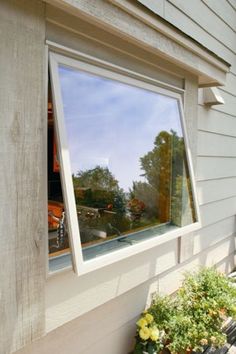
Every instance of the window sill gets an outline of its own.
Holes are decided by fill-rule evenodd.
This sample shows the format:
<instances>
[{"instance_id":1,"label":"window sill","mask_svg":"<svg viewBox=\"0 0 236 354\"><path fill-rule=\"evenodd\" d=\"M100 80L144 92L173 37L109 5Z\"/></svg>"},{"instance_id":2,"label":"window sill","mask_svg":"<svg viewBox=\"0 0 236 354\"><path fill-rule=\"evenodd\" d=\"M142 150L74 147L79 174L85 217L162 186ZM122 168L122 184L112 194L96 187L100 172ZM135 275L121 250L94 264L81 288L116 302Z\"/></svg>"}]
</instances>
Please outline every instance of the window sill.
<instances>
[{"instance_id":1,"label":"window sill","mask_svg":"<svg viewBox=\"0 0 236 354\"><path fill-rule=\"evenodd\" d=\"M136 233L110 241L105 242L101 245L97 245L89 246L84 249L87 254L87 260L84 259L82 274L84 274L91 271L122 260L131 256L165 243L198 229L201 227L200 221L195 223L181 228L171 225L170 230L164 234L166 230L167 226L166 224L143 231L140 232L140 236ZM67 252L67 253L49 259L49 276L72 269L72 264L71 253ZM123 250L122 255L120 254L120 250ZM141 238L137 242L137 237ZM94 257L94 252L97 255ZM96 251L99 249L100 247L100 251Z\"/></svg>"}]
</instances>

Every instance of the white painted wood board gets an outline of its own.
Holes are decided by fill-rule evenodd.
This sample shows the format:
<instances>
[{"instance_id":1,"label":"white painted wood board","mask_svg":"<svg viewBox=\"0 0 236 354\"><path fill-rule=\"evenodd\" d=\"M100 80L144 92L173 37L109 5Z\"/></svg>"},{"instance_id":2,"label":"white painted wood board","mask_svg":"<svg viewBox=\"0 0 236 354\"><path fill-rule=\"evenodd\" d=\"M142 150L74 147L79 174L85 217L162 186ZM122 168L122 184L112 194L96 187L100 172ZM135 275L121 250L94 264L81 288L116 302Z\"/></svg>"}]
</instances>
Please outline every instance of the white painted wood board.
<instances>
[{"instance_id":1,"label":"white painted wood board","mask_svg":"<svg viewBox=\"0 0 236 354\"><path fill-rule=\"evenodd\" d=\"M47 354L52 353L63 354L66 352L78 354L93 352L95 347L97 353L103 352L107 354L120 353L128 352L132 344L135 333L135 323L138 315L144 310L147 300L149 287L150 283L148 282L132 290L74 320L58 328L51 332L45 337L26 348L21 350L16 354L24 354L29 353L36 354ZM119 346L114 351L110 351L112 347L112 343ZM126 335L123 329L127 329L128 328ZM118 339L121 343L116 343Z\"/></svg>"},{"instance_id":2,"label":"white painted wood board","mask_svg":"<svg viewBox=\"0 0 236 354\"><path fill-rule=\"evenodd\" d=\"M112 354L122 354L131 350L133 343L133 337L135 334L135 324L138 314L144 309L145 297L142 292L149 285L145 283L145 286L136 288L132 291L109 303L63 326L50 333L45 337L26 348L16 353L19 354L50 354L52 353L63 354L68 351L72 354L78 354L78 349L80 354L89 354L96 348L97 353ZM170 277L170 274L165 274L160 280L161 284L160 288L167 292L172 289L176 289L175 285L180 278L180 268L178 272L173 272L174 277ZM232 252L227 258L223 258L217 264L218 269L227 273L231 271L234 263L235 256ZM182 267L181 272L187 269L195 268L200 264L198 259ZM131 303L131 310L138 301L138 305L135 311L135 317L128 317ZM123 301L125 297L127 303Z\"/></svg>"},{"instance_id":3,"label":"white painted wood board","mask_svg":"<svg viewBox=\"0 0 236 354\"><path fill-rule=\"evenodd\" d=\"M193 253L194 255L198 254L202 252L208 248L216 244L222 240L234 235L236 230L236 218L234 215L225 219L218 221L215 223L202 228L201 230L195 232L194 235L194 246Z\"/></svg>"},{"instance_id":4,"label":"white painted wood board","mask_svg":"<svg viewBox=\"0 0 236 354\"><path fill-rule=\"evenodd\" d=\"M221 134L208 132L200 131L198 133L198 156L203 156L226 157L236 157L236 138L228 136Z\"/></svg>"},{"instance_id":5,"label":"white painted wood board","mask_svg":"<svg viewBox=\"0 0 236 354\"><path fill-rule=\"evenodd\" d=\"M236 117L236 109L235 96L229 93L225 92L219 88L220 93L223 98L226 104L222 105L213 106L211 109L218 111L223 112L229 115Z\"/></svg>"},{"instance_id":6,"label":"white painted wood board","mask_svg":"<svg viewBox=\"0 0 236 354\"><path fill-rule=\"evenodd\" d=\"M235 251L235 241L234 237L230 237L222 241L210 248L209 248L192 258L189 262L185 262L169 272L165 273L159 277L159 292L162 294L169 294L175 292L181 284L183 279L184 272L188 271L197 270L199 266L203 265L210 266L216 265L222 261L226 262L233 257L234 259Z\"/></svg>"},{"instance_id":7,"label":"white painted wood board","mask_svg":"<svg viewBox=\"0 0 236 354\"><path fill-rule=\"evenodd\" d=\"M173 267L177 264L178 256L178 247L177 240L174 240L157 247L147 252L134 256L122 261L78 278L72 271L56 275L48 279L46 289L46 320L47 332L87 312L128 291L153 278L157 275ZM60 288L63 283L63 289Z\"/></svg>"},{"instance_id":8,"label":"white painted wood board","mask_svg":"<svg viewBox=\"0 0 236 354\"><path fill-rule=\"evenodd\" d=\"M227 79L225 85L221 87L223 90L227 92L236 96L236 75L231 72L230 71L227 75Z\"/></svg>"},{"instance_id":9,"label":"white painted wood board","mask_svg":"<svg viewBox=\"0 0 236 354\"><path fill-rule=\"evenodd\" d=\"M220 134L233 137L236 137L236 119L234 116L226 114L223 112L212 109L202 106L198 105L198 129L202 131L206 131Z\"/></svg>"},{"instance_id":10,"label":"white painted wood board","mask_svg":"<svg viewBox=\"0 0 236 354\"><path fill-rule=\"evenodd\" d=\"M202 0L212 11L230 27L235 31L236 31L236 24L235 17L235 13L236 12L232 11L232 7L228 1L227 0L223 1L207 0Z\"/></svg>"},{"instance_id":11,"label":"white painted wood board","mask_svg":"<svg viewBox=\"0 0 236 354\"><path fill-rule=\"evenodd\" d=\"M198 25L199 29L205 32L204 38L208 38L208 43L207 47L212 49L212 44L216 41L220 43L227 48L227 49L236 53L236 35L234 31L207 6L204 2L197 0L186 1L180 0L166 0L165 13L167 19L170 11L169 8L169 4L172 4L171 10L174 11L174 8L178 8L182 13L186 15L186 18L182 26L185 30L183 31L190 34L187 24L189 20L193 22ZM191 31L191 36L198 40L200 42L204 39L199 36L197 31L195 32Z\"/></svg>"},{"instance_id":12,"label":"white painted wood board","mask_svg":"<svg viewBox=\"0 0 236 354\"><path fill-rule=\"evenodd\" d=\"M156 1L150 0L138 0L140 3L144 5L149 9L158 15L164 17L164 14L165 0L160 0Z\"/></svg>"},{"instance_id":13,"label":"white painted wood board","mask_svg":"<svg viewBox=\"0 0 236 354\"><path fill-rule=\"evenodd\" d=\"M112 338L106 337L105 337L100 341L95 344L97 352L100 353L106 353L119 354L130 353L132 349L133 351L134 345L134 339L136 332L136 330L135 321L133 320L131 321L112 333ZM93 351L94 347L91 346L81 353L84 354L89 354ZM75 354L77 354L76 351Z\"/></svg>"},{"instance_id":14,"label":"white painted wood board","mask_svg":"<svg viewBox=\"0 0 236 354\"><path fill-rule=\"evenodd\" d=\"M231 64L234 59L235 54L228 48L216 38L212 37L212 35L206 32L206 30L200 26L198 22L194 21L190 16L186 14L180 9L172 3L166 0L165 7L165 19L190 36L207 48L208 48L219 56L223 58ZM181 1L186 7L189 5L189 13L191 10L191 6L192 2L186 5L187 2Z\"/></svg>"},{"instance_id":15,"label":"white painted wood board","mask_svg":"<svg viewBox=\"0 0 236 354\"><path fill-rule=\"evenodd\" d=\"M236 0L227 0L227 1L231 6L234 11L236 11Z\"/></svg>"},{"instance_id":16,"label":"white painted wood board","mask_svg":"<svg viewBox=\"0 0 236 354\"><path fill-rule=\"evenodd\" d=\"M235 270L236 256L235 252L234 252L226 258L219 262L216 266L218 271L222 272L226 274L228 274Z\"/></svg>"},{"instance_id":17,"label":"white painted wood board","mask_svg":"<svg viewBox=\"0 0 236 354\"><path fill-rule=\"evenodd\" d=\"M236 176L236 158L232 157L198 157L197 162L197 181L199 181L211 179L234 177Z\"/></svg>"},{"instance_id":18,"label":"white painted wood board","mask_svg":"<svg viewBox=\"0 0 236 354\"><path fill-rule=\"evenodd\" d=\"M236 177L232 177L228 178L225 178L212 180L200 181L197 183L198 197L199 203L200 205L205 204L224 199L231 198L232 196L236 196Z\"/></svg>"},{"instance_id":19,"label":"white painted wood board","mask_svg":"<svg viewBox=\"0 0 236 354\"><path fill-rule=\"evenodd\" d=\"M200 210L202 219L202 223L203 227L209 225L213 224L219 221L227 218L236 215L236 197L233 197L219 201L214 202L200 206Z\"/></svg>"}]
</instances>

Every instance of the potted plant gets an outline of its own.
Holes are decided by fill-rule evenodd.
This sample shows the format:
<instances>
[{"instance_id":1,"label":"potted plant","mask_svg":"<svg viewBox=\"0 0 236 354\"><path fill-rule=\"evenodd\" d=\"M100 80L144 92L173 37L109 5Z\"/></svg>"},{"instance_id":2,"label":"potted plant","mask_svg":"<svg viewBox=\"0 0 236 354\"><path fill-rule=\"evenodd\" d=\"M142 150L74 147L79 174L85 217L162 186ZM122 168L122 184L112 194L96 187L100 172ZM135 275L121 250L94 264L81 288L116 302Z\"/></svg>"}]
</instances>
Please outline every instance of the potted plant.
<instances>
[{"instance_id":1,"label":"potted plant","mask_svg":"<svg viewBox=\"0 0 236 354\"><path fill-rule=\"evenodd\" d=\"M163 297L157 296L153 301L150 307L141 317L137 323L136 346L135 344L134 354L155 354L159 353L164 349L174 353L181 353L202 350L204 346L221 347L226 341L226 336L223 330L224 323L228 317L236 318L236 289L232 284L231 279L211 268L202 268L200 271L186 274L183 284L174 297L168 296Z\"/></svg>"}]
</instances>

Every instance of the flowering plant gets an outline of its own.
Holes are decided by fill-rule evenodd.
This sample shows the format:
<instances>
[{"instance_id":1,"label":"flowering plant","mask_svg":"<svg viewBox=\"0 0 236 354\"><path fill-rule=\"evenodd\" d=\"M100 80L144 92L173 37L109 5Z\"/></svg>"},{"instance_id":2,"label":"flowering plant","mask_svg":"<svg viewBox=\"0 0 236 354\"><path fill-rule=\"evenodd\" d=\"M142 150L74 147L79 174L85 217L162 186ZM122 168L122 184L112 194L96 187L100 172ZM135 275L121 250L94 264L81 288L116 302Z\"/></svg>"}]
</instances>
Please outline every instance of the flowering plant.
<instances>
[{"instance_id":1,"label":"flowering plant","mask_svg":"<svg viewBox=\"0 0 236 354\"><path fill-rule=\"evenodd\" d=\"M153 301L147 312L143 314L137 324L136 344L134 354L156 354L165 349L173 353L189 352L190 351L202 351L204 346L218 347L222 346L226 341L226 336L223 330L224 323L228 316L236 318L236 289L232 284L231 280L222 274L211 268L203 268L198 272L186 274L183 284L174 297L168 296L163 297L157 296Z\"/></svg>"},{"instance_id":2,"label":"flowering plant","mask_svg":"<svg viewBox=\"0 0 236 354\"><path fill-rule=\"evenodd\" d=\"M137 326L136 344L135 348L134 353L135 354L151 353L154 354L160 351L164 348L164 342L165 334L164 330L160 330L157 326L156 321L155 323L154 318L151 313L147 312L144 312L139 320L138 319Z\"/></svg>"}]
</instances>

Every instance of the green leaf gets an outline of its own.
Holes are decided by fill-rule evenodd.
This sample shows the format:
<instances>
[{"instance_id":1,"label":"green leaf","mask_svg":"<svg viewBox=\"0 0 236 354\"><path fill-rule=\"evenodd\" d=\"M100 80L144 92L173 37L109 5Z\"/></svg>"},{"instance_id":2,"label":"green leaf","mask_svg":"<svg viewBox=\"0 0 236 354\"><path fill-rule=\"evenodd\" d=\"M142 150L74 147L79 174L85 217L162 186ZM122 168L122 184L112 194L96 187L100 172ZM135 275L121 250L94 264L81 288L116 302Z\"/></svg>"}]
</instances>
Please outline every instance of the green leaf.
<instances>
[{"instance_id":1,"label":"green leaf","mask_svg":"<svg viewBox=\"0 0 236 354\"><path fill-rule=\"evenodd\" d=\"M149 343L147 348L148 354L156 354L156 347L153 343Z\"/></svg>"},{"instance_id":2,"label":"green leaf","mask_svg":"<svg viewBox=\"0 0 236 354\"><path fill-rule=\"evenodd\" d=\"M135 346L134 353L132 354L143 354L143 345L141 343L137 343Z\"/></svg>"}]
</instances>

